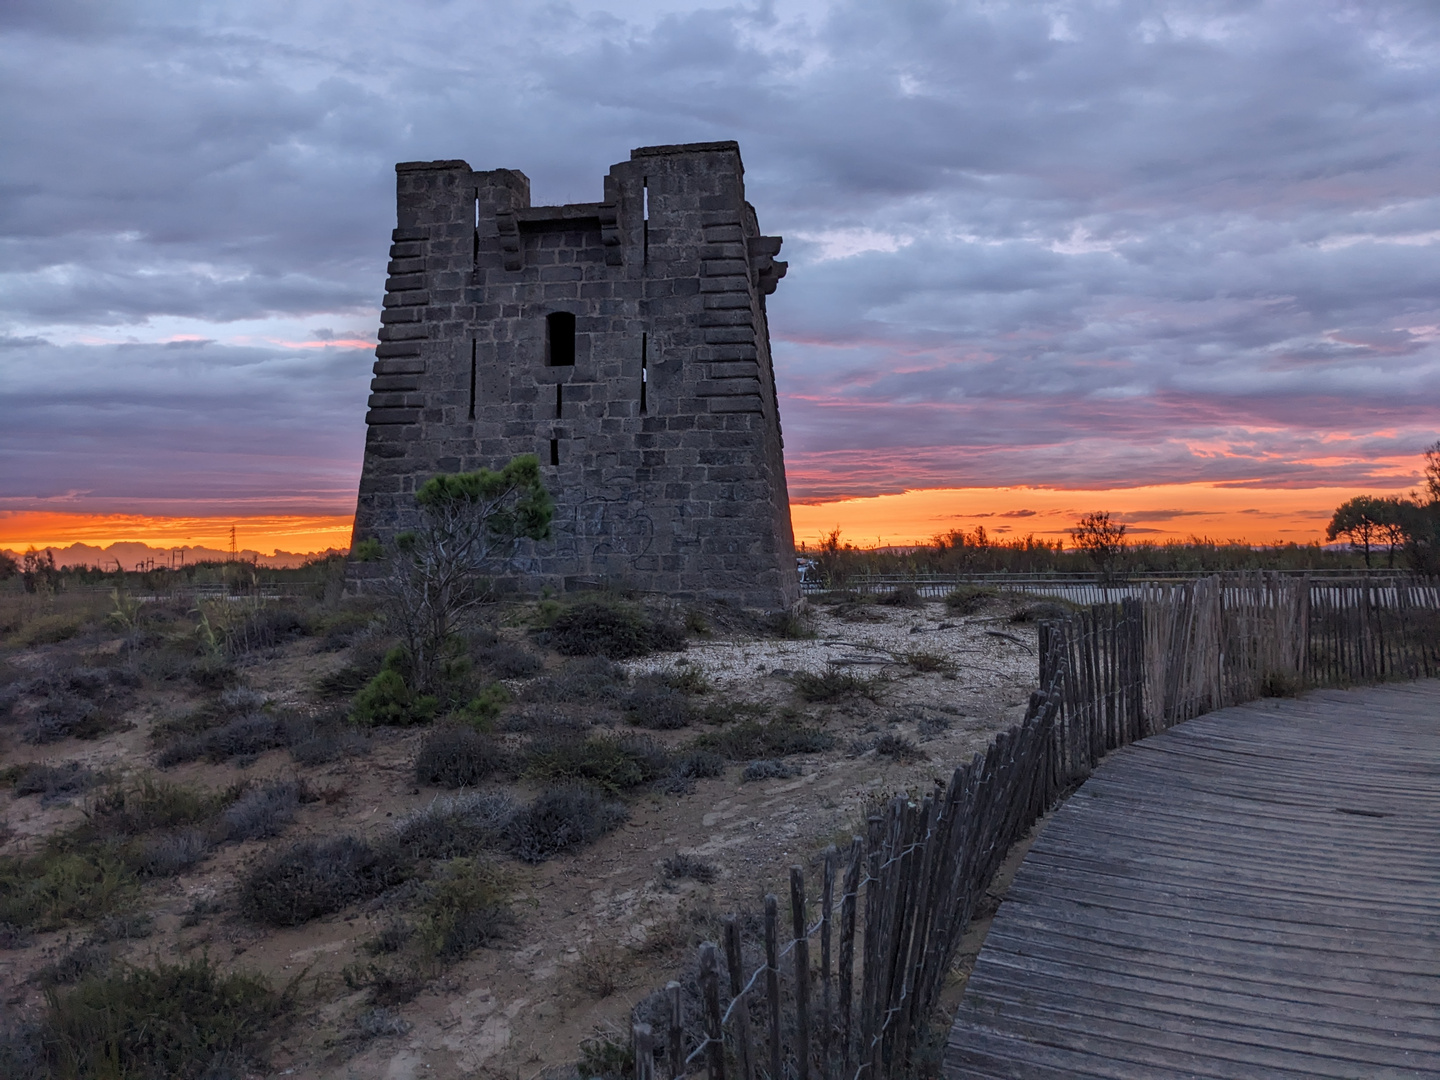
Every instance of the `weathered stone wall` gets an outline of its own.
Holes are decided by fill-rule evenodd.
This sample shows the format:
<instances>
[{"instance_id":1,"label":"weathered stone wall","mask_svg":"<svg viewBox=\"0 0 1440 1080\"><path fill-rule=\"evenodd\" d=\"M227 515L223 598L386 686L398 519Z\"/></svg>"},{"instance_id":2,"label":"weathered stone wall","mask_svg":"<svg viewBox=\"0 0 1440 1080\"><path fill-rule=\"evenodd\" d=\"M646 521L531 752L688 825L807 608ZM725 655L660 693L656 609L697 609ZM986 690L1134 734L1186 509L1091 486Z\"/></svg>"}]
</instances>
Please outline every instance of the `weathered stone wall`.
<instances>
[{"instance_id":1,"label":"weathered stone wall","mask_svg":"<svg viewBox=\"0 0 1440 1080\"><path fill-rule=\"evenodd\" d=\"M603 203L531 208L528 178L515 170L474 171L462 160L397 165L398 212L367 423L368 435L353 538L386 540L413 523L415 489L435 473L500 466L518 453L536 453L557 504L554 538L525 550L521 565L528 588L572 589L607 582L687 598L712 597L769 609L788 607L799 598L764 300L784 273L779 238L760 235L753 208L745 200L739 147L729 142L640 148L605 177ZM548 315L574 316L574 364L554 367Z\"/></svg>"}]
</instances>

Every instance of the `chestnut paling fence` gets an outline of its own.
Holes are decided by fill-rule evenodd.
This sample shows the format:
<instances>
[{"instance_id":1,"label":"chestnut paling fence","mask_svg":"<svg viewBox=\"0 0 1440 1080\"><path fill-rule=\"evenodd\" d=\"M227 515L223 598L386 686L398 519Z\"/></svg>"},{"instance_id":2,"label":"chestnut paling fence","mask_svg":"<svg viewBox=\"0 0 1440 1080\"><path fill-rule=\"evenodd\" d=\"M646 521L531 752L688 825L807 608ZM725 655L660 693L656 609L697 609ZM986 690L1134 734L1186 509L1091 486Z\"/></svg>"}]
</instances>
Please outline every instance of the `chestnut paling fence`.
<instances>
[{"instance_id":1,"label":"chestnut paling fence","mask_svg":"<svg viewBox=\"0 0 1440 1080\"><path fill-rule=\"evenodd\" d=\"M1032 694L1025 719L922 798L894 798L842 852L831 846L824 856L818 897L807 895L803 867L792 867L787 920L775 895L765 897L762 956L748 955L740 919L727 918L723 942L701 945L696 983L688 992L676 981L666 987L668 1014L660 1023L636 1023L632 1031L636 1080L667 1080L704 1068L713 1080L877 1080L905 1073L925 1040L958 946L980 899L1010 847L1070 789L1084 780L1107 752L1193 716L1271 693L1440 674L1440 586L1429 580L1321 582L1253 572L1147 587L1141 597L1091 608L1039 626L1039 688Z\"/></svg>"}]
</instances>

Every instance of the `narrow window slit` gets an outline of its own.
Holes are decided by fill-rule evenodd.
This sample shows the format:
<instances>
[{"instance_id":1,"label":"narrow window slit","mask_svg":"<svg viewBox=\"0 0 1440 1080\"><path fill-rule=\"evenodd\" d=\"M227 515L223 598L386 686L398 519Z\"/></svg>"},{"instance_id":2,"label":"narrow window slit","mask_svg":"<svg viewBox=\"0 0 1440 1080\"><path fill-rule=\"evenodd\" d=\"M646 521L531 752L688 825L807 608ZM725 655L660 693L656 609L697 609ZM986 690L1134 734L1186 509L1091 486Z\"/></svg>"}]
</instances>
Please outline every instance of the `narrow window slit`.
<instances>
[{"instance_id":1,"label":"narrow window slit","mask_svg":"<svg viewBox=\"0 0 1440 1080\"><path fill-rule=\"evenodd\" d=\"M550 462L551 466L558 466L560 462L559 459L559 439L550 439Z\"/></svg>"},{"instance_id":2,"label":"narrow window slit","mask_svg":"<svg viewBox=\"0 0 1440 1080\"><path fill-rule=\"evenodd\" d=\"M569 312L553 312L546 316L546 366L574 366L576 348L576 316Z\"/></svg>"},{"instance_id":3,"label":"narrow window slit","mask_svg":"<svg viewBox=\"0 0 1440 1080\"><path fill-rule=\"evenodd\" d=\"M562 419L563 385L557 383L555 388L556 392L555 397L555 419Z\"/></svg>"},{"instance_id":4,"label":"narrow window slit","mask_svg":"<svg viewBox=\"0 0 1440 1080\"><path fill-rule=\"evenodd\" d=\"M473 338L470 362L469 399L468 419L474 420L476 415L477 366L477 341Z\"/></svg>"},{"instance_id":5,"label":"narrow window slit","mask_svg":"<svg viewBox=\"0 0 1440 1080\"><path fill-rule=\"evenodd\" d=\"M641 414L647 413L648 365L648 333L642 333L641 366L640 394L639 407Z\"/></svg>"},{"instance_id":6,"label":"narrow window slit","mask_svg":"<svg viewBox=\"0 0 1440 1080\"><path fill-rule=\"evenodd\" d=\"M477 191L474 202L474 225L472 237L472 266L478 268L479 242L480 202Z\"/></svg>"},{"instance_id":7,"label":"narrow window slit","mask_svg":"<svg viewBox=\"0 0 1440 1080\"><path fill-rule=\"evenodd\" d=\"M648 189L648 177L642 181L642 229L643 233L642 248L642 263L648 264L648 244L649 222Z\"/></svg>"}]
</instances>

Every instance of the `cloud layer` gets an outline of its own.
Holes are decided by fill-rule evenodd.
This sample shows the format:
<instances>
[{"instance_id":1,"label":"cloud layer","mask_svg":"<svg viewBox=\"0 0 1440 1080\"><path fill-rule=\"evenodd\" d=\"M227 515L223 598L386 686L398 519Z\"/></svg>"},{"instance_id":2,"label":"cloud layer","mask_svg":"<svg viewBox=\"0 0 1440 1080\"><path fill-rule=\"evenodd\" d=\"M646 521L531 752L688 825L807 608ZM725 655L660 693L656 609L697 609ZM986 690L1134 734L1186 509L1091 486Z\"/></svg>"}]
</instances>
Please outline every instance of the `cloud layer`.
<instances>
[{"instance_id":1,"label":"cloud layer","mask_svg":"<svg viewBox=\"0 0 1440 1080\"><path fill-rule=\"evenodd\" d=\"M243 5L12 0L0 12L0 263L0 501L70 498L117 510L167 500L252 499L324 513L349 500L358 470L367 359L359 349L298 347L374 332L397 160L464 157L478 167L519 167L532 177L537 202L596 199L604 169L637 145L718 138L741 140L749 192L767 231L784 233L792 270L770 305L793 495L810 500L924 487L1021 484L1097 488L1200 481L1262 486L1411 485L1420 448L1440 435L1440 143L1440 11L1427 2L866 2L737 4L258 2ZM213 341L171 350L158 343L179 335Z\"/></svg>"}]
</instances>

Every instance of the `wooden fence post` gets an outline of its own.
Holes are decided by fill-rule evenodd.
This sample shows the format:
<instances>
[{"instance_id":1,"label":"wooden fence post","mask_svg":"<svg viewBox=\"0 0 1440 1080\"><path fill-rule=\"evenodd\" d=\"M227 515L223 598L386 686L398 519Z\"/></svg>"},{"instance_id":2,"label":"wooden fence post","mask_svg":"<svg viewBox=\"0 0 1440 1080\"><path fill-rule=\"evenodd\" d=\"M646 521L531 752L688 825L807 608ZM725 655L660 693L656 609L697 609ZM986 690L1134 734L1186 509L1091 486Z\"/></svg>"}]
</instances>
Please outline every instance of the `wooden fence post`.
<instances>
[{"instance_id":1,"label":"wooden fence post","mask_svg":"<svg viewBox=\"0 0 1440 1080\"><path fill-rule=\"evenodd\" d=\"M666 984L666 993L670 1008L669 1013L667 1046L668 1060L667 1066L671 1079L675 1080L686 1075L686 1069L683 1034L683 1008L680 982L672 980Z\"/></svg>"},{"instance_id":2,"label":"wooden fence post","mask_svg":"<svg viewBox=\"0 0 1440 1080\"><path fill-rule=\"evenodd\" d=\"M778 903L773 893L765 896L765 925L767 1001L769 1029L770 1080L784 1080L781 1068L782 1057L781 1034L781 1011L778 962Z\"/></svg>"},{"instance_id":3,"label":"wooden fence post","mask_svg":"<svg viewBox=\"0 0 1440 1080\"><path fill-rule=\"evenodd\" d=\"M635 1080L654 1080L654 1039L650 1024L636 1023L632 1029L632 1042L635 1064Z\"/></svg>"},{"instance_id":4,"label":"wooden fence post","mask_svg":"<svg viewBox=\"0 0 1440 1080\"><path fill-rule=\"evenodd\" d=\"M724 919L726 957L732 1001L731 1009L734 1015L733 1027L737 1056L741 1073L741 1080L755 1080L749 1009L749 998L743 968L743 953L738 925L733 914Z\"/></svg>"},{"instance_id":5,"label":"wooden fence post","mask_svg":"<svg viewBox=\"0 0 1440 1080\"><path fill-rule=\"evenodd\" d=\"M836 848L832 843L825 852L822 892L821 948L822 1010L821 1080L832 1080L833 1070L832 1049L834 1026L832 987L832 914L838 854Z\"/></svg>"},{"instance_id":6,"label":"wooden fence post","mask_svg":"<svg viewBox=\"0 0 1440 1080\"><path fill-rule=\"evenodd\" d=\"M721 1012L719 1002L717 949L713 943L705 942L700 946L699 961L699 980L705 1015L706 1051L709 1080L725 1080L725 1061Z\"/></svg>"},{"instance_id":7,"label":"wooden fence post","mask_svg":"<svg viewBox=\"0 0 1440 1080\"><path fill-rule=\"evenodd\" d=\"M864 851L864 841L857 836L852 839L842 891L840 938L839 944L838 1003L842 1064L841 1080L852 1080L850 1073L854 1049L852 1033L854 955L859 882Z\"/></svg>"},{"instance_id":8,"label":"wooden fence post","mask_svg":"<svg viewBox=\"0 0 1440 1080\"><path fill-rule=\"evenodd\" d=\"M790 869L791 898L795 983L795 1035L796 1073L799 1080L810 1080L810 1072L809 957L803 870L802 866L794 865Z\"/></svg>"}]
</instances>

